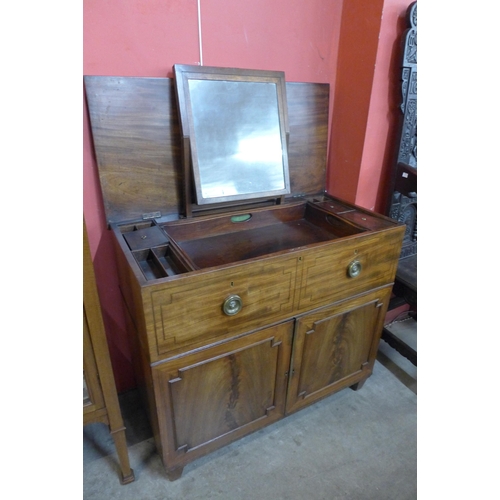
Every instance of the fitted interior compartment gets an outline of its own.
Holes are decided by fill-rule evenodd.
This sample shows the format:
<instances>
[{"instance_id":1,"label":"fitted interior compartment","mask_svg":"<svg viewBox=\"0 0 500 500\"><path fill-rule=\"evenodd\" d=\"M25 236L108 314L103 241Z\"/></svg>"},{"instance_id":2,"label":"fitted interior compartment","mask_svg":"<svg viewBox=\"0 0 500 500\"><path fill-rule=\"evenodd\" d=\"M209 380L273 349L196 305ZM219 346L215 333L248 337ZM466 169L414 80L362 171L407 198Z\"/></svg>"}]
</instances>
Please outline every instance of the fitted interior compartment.
<instances>
[{"instance_id":1,"label":"fitted interior compartment","mask_svg":"<svg viewBox=\"0 0 500 500\"><path fill-rule=\"evenodd\" d=\"M304 202L290 205L256 210L248 213L240 212L228 215L182 221L168 222L161 226L170 239L174 241L198 269L232 263L329 241L363 232L364 228L343 220L335 215L324 210L320 207Z\"/></svg>"},{"instance_id":2,"label":"fitted interior compartment","mask_svg":"<svg viewBox=\"0 0 500 500\"><path fill-rule=\"evenodd\" d=\"M165 245L157 248L139 250L132 252L147 280L152 280L184 273L192 269L182 261L182 258L174 251L170 245Z\"/></svg>"},{"instance_id":3,"label":"fitted interior compartment","mask_svg":"<svg viewBox=\"0 0 500 500\"><path fill-rule=\"evenodd\" d=\"M140 223L132 225L122 226L120 229L127 244L132 251L149 249L155 247L168 244L169 242L168 238L164 232L152 222L145 223Z\"/></svg>"},{"instance_id":4,"label":"fitted interior compartment","mask_svg":"<svg viewBox=\"0 0 500 500\"><path fill-rule=\"evenodd\" d=\"M323 196L318 197L313 197L310 202L328 212L341 216L343 220L359 225L370 230L379 230L392 227L394 223L392 219L385 218L371 214L369 212L358 207L353 207L342 203L337 200L333 200Z\"/></svg>"}]
</instances>

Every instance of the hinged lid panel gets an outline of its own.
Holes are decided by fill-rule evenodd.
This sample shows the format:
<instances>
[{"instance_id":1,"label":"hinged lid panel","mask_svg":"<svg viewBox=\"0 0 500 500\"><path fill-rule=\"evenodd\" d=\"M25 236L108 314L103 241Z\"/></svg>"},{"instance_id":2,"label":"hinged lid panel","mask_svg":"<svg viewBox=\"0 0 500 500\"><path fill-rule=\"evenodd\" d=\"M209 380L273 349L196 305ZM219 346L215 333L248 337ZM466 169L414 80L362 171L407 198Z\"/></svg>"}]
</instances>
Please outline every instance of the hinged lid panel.
<instances>
[{"instance_id":1,"label":"hinged lid panel","mask_svg":"<svg viewBox=\"0 0 500 500\"><path fill-rule=\"evenodd\" d=\"M173 80L168 78L117 77L104 76L85 76L85 85L93 138L107 220L113 222L136 220L151 216L156 218L175 217L182 212L183 179L181 149L182 142ZM291 196L308 195L324 192L325 186L328 116L329 85L310 83L286 83L289 127L290 132L288 154Z\"/></svg>"}]
</instances>

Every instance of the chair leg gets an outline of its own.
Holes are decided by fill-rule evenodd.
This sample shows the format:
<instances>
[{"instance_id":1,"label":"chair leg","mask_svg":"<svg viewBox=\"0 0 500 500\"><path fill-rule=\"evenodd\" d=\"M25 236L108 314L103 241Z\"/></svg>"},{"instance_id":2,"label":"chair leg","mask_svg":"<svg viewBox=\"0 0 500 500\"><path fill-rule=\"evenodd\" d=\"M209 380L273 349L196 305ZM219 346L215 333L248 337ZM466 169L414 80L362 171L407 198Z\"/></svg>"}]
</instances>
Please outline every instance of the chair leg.
<instances>
[{"instance_id":1,"label":"chair leg","mask_svg":"<svg viewBox=\"0 0 500 500\"><path fill-rule=\"evenodd\" d=\"M125 431L125 427L111 432L116 448L121 471L121 478L120 480L121 484L127 484L133 482L135 479L134 472L130 467Z\"/></svg>"}]
</instances>

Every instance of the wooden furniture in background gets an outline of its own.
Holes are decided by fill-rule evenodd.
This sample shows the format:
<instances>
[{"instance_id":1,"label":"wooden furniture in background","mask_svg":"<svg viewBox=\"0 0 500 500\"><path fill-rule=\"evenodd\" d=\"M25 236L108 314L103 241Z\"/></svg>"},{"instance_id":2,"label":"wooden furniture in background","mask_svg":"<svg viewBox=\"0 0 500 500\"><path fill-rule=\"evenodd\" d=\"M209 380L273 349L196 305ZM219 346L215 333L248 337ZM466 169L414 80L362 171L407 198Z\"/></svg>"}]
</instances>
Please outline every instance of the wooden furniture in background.
<instances>
[{"instance_id":1,"label":"wooden furniture in background","mask_svg":"<svg viewBox=\"0 0 500 500\"><path fill-rule=\"evenodd\" d=\"M417 366L416 334L417 296L417 1L408 6L406 16L408 27L403 36L402 75L402 92L400 138L397 147L397 160L391 176L388 216L405 224L406 228L393 291L394 295L389 306L391 310L407 305L410 312L406 315L413 320L413 328L405 330L405 335L401 336L393 325L386 325L382 334L383 340Z\"/></svg>"},{"instance_id":2,"label":"wooden furniture in background","mask_svg":"<svg viewBox=\"0 0 500 500\"><path fill-rule=\"evenodd\" d=\"M124 426L111 365L94 272L85 224L84 220L83 225L83 356L84 378L83 413L83 425L97 422L106 424L109 428L116 447L121 472L120 481L123 485L134 481L134 474L130 467Z\"/></svg>"},{"instance_id":3,"label":"wooden furniture in background","mask_svg":"<svg viewBox=\"0 0 500 500\"><path fill-rule=\"evenodd\" d=\"M372 372L400 252L404 226L394 220L334 198L325 193L329 85L325 84L286 83L289 133L288 154L291 194L278 204L255 203L210 211L184 219L184 167L190 147L180 129L173 82L165 78L126 78L86 76L85 85L104 203L115 246L120 284L128 320L138 384L145 397L156 445L170 480L178 478L186 464L214 450L347 387L359 389Z\"/></svg>"}]
</instances>

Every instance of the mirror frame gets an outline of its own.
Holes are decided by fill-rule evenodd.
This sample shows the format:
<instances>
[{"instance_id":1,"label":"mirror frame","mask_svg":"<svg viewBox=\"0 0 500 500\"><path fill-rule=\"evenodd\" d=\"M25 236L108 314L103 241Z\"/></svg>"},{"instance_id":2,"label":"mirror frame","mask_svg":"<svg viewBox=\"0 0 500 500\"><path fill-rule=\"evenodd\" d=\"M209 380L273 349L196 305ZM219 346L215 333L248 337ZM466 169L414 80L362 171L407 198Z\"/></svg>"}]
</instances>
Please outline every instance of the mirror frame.
<instances>
[{"instance_id":1,"label":"mirror frame","mask_svg":"<svg viewBox=\"0 0 500 500\"><path fill-rule=\"evenodd\" d=\"M189 202L194 195L198 205L212 205L262 199L281 198L290 193L290 185L288 159L288 141L289 135L285 76L284 72L278 71L253 70L233 68L225 68L177 64L173 66L178 108L181 128L184 171L184 196L186 200L186 215L190 216ZM285 188L264 190L258 192L212 197L204 197L201 183L200 168L198 161L197 143L194 128L189 85L190 80L226 81L260 83L272 83L276 85L277 106L282 156L283 182Z\"/></svg>"}]
</instances>

